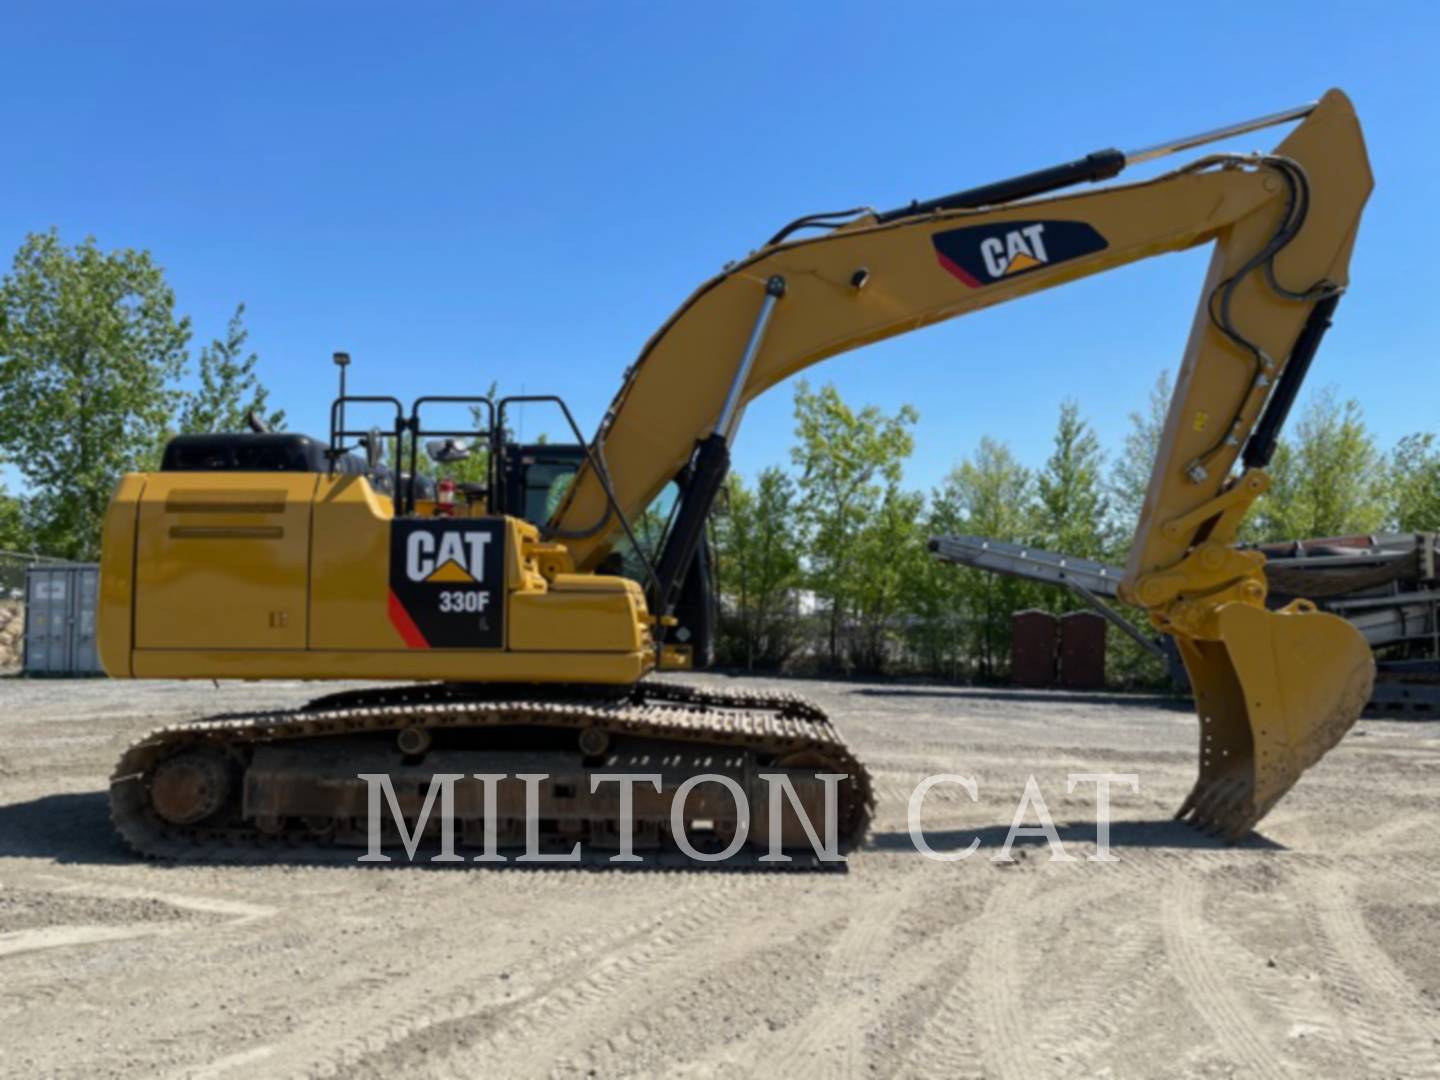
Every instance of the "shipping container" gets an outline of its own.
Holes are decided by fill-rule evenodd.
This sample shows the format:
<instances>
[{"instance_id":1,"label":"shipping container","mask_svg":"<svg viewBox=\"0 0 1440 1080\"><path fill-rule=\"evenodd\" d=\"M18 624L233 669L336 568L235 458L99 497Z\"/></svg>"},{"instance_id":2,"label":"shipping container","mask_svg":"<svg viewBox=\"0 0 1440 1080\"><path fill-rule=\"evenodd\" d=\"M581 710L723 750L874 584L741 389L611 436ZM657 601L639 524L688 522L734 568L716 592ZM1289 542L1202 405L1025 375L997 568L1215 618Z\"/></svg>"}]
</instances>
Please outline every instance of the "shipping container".
<instances>
[{"instance_id":1,"label":"shipping container","mask_svg":"<svg viewBox=\"0 0 1440 1080\"><path fill-rule=\"evenodd\" d=\"M27 675L102 675L96 647L96 617L98 597L98 565L87 563L49 563L29 567L26 574L26 608L24 670Z\"/></svg>"}]
</instances>

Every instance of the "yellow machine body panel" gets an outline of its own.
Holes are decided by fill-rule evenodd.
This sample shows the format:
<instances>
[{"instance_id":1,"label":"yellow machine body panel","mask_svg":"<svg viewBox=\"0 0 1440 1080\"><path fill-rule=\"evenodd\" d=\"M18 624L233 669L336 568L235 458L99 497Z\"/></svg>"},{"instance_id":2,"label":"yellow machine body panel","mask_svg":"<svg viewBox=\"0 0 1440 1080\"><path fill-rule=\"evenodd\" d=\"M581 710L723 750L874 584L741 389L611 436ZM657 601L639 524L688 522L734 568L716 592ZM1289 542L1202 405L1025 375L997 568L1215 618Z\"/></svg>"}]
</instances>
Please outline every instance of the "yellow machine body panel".
<instances>
[{"instance_id":1,"label":"yellow machine body panel","mask_svg":"<svg viewBox=\"0 0 1440 1080\"><path fill-rule=\"evenodd\" d=\"M632 684L655 666L655 652L642 589L628 578L572 574L528 522L510 517L395 516L390 497L378 494L364 477L314 473L162 472L124 477L106 516L99 625L101 662L115 677L375 679L498 682Z\"/></svg>"},{"instance_id":2,"label":"yellow machine body panel","mask_svg":"<svg viewBox=\"0 0 1440 1080\"><path fill-rule=\"evenodd\" d=\"M194 474L156 474L146 481L139 498L136 534L135 587L135 647L142 650L189 648L200 642L215 649L300 649L306 646L311 513L317 475L279 474L200 474L206 483L195 485Z\"/></svg>"},{"instance_id":3,"label":"yellow machine body panel","mask_svg":"<svg viewBox=\"0 0 1440 1080\"><path fill-rule=\"evenodd\" d=\"M388 563L390 538L388 524L394 516L391 498L378 494L363 478L352 476L321 477L313 507L314 537L311 576L311 630L309 648L327 650L393 650L404 647L398 633L384 614L387 610L389 587L386 574L377 570Z\"/></svg>"}]
</instances>

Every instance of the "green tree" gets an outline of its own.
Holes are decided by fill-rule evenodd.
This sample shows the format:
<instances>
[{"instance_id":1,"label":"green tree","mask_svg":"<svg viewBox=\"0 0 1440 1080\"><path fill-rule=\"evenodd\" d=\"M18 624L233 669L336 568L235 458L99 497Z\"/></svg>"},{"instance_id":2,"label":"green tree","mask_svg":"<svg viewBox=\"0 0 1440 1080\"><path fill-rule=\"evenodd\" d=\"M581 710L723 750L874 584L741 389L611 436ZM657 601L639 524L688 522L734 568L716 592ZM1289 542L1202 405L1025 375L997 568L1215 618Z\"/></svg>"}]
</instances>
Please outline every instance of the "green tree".
<instances>
[{"instance_id":1,"label":"green tree","mask_svg":"<svg viewBox=\"0 0 1440 1080\"><path fill-rule=\"evenodd\" d=\"M1311 397L1291 437L1280 442L1268 471L1272 482L1246 529L1247 538L1270 542L1371 532L1382 527L1387 519L1385 462L1354 398L1340 403L1331 387Z\"/></svg>"},{"instance_id":2,"label":"green tree","mask_svg":"<svg viewBox=\"0 0 1440 1080\"><path fill-rule=\"evenodd\" d=\"M7 494L0 485L0 551L28 551L32 546L25 524L23 503Z\"/></svg>"},{"instance_id":3,"label":"green tree","mask_svg":"<svg viewBox=\"0 0 1440 1080\"><path fill-rule=\"evenodd\" d=\"M952 499L959 515L960 533L1015 542L1029 542L1037 514L1035 475L1019 462L1006 444L985 436L973 454L953 470L946 482L947 497ZM964 598L964 623L968 633L967 651L980 678L996 678L1008 664L1012 613L1034 602L1035 586L1018 579L974 569L951 567Z\"/></svg>"},{"instance_id":4,"label":"green tree","mask_svg":"<svg viewBox=\"0 0 1440 1080\"><path fill-rule=\"evenodd\" d=\"M958 680L964 675L969 656L966 637L971 586L970 575L954 566L929 557L928 538L964 532L958 494L952 480L947 480L931 492L924 508L920 534L916 539L917 554L902 584L902 605L908 618L905 630L911 655L920 670Z\"/></svg>"},{"instance_id":5,"label":"green tree","mask_svg":"<svg viewBox=\"0 0 1440 1080\"><path fill-rule=\"evenodd\" d=\"M894 645L900 640L907 614L904 603L911 594L907 584L926 561L926 539L920 532L925 500L922 493L902 491L898 483L888 483L878 506L864 521L855 540L855 570L847 591L855 625L849 639L849 663L860 672L880 674L889 666Z\"/></svg>"},{"instance_id":6,"label":"green tree","mask_svg":"<svg viewBox=\"0 0 1440 1080\"><path fill-rule=\"evenodd\" d=\"M1007 444L985 435L973 454L954 469L947 479L947 485L953 494L964 531L974 535L1010 541L1027 541L1036 510L1035 501L1035 475L1017 459Z\"/></svg>"},{"instance_id":7,"label":"green tree","mask_svg":"<svg viewBox=\"0 0 1440 1080\"><path fill-rule=\"evenodd\" d=\"M799 646L799 622L793 610L796 591L801 583L801 545L797 517L797 496L794 481L776 467L761 471L752 490L735 473L727 478L726 491L713 516L717 576L722 598L721 657L726 661L754 668L781 668Z\"/></svg>"},{"instance_id":8,"label":"green tree","mask_svg":"<svg viewBox=\"0 0 1440 1080\"><path fill-rule=\"evenodd\" d=\"M282 429L285 417L283 410L267 412L268 392L254 372L259 358L253 351L244 353L249 333L244 324L245 305L240 303L229 320L224 338L214 340L200 351L198 359L199 388L186 396L180 413L179 430L183 433L234 432L248 430L247 418L252 412L274 430Z\"/></svg>"},{"instance_id":9,"label":"green tree","mask_svg":"<svg viewBox=\"0 0 1440 1080\"><path fill-rule=\"evenodd\" d=\"M880 508L886 488L900 482L903 463L913 449L912 429L919 416L909 404L890 417L871 405L855 413L842 399L832 384L815 392L802 380L795 389L796 444L791 458L800 471L798 483L801 511L808 530L808 572L812 587L827 607L827 653L830 666L840 666L841 634L857 581L857 547L864 522Z\"/></svg>"},{"instance_id":10,"label":"green tree","mask_svg":"<svg viewBox=\"0 0 1440 1080\"><path fill-rule=\"evenodd\" d=\"M149 254L128 249L105 253L90 239L66 249L55 230L26 238L0 286L0 454L14 463L26 481L27 499L38 526L35 543L49 554L91 559L97 555L100 523L117 478L152 455L175 408L178 395L171 385L184 368L190 321L176 317L173 294Z\"/></svg>"},{"instance_id":11,"label":"green tree","mask_svg":"<svg viewBox=\"0 0 1440 1080\"><path fill-rule=\"evenodd\" d=\"M1057 553L1086 558L1102 558L1107 554L1109 535L1107 524L1109 505L1103 481L1104 456L1095 433L1081 416L1076 402L1068 400L1062 403L1050 457L1036 478L1036 542Z\"/></svg>"},{"instance_id":12,"label":"green tree","mask_svg":"<svg viewBox=\"0 0 1440 1080\"><path fill-rule=\"evenodd\" d=\"M1390 495L1388 516L1394 528L1404 531L1440 531L1440 447L1433 433L1417 433L1402 438L1390 455Z\"/></svg>"},{"instance_id":13,"label":"green tree","mask_svg":"<svg viewBox=\"0 0 1440 1080\"><path fill-rule=\"evenodd\" d=\"M1173 388L1169 372L1165 370L1160 373L1151 389L1145 411L1132 411L1129 415L1130 430L1125 435L1121 451L1111 466L1109 492L1115 520L1114 535L1117 547L1127 550L1134 533L1149 485L1153 464L1158 451Z\"/></svg>"}]
</instances>

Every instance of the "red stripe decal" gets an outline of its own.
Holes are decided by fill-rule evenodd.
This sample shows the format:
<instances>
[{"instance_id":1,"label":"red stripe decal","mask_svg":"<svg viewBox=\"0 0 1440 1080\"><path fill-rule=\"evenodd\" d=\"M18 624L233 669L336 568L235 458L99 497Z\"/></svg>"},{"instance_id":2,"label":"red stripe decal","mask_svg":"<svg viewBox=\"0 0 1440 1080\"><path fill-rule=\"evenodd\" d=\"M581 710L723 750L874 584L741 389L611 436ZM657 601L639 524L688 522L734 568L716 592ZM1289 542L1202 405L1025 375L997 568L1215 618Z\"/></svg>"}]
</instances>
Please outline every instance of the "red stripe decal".
<instances>
[{"instance_id":1,"label":"red stripe decal","mask_svg":"<svg viewBox=\"0 0 1440 1080\"><path fill-rule=\"evenodd\" d=\"M400 635L409 649L429 649L429 644L395 593L391 589L388 600L388 612L391 623Z\"/></svg>"},{"instance_id":2,"label":"red stripe decal","mask_svg":"<svg viewBox=\"0 0 1440 1080\"><path fill-rule=\"evenodd\" d=\"M937 249L937 257L943 268L971 288L978 288L983 285L968 272Z\"/></svg>"}]
</instances>

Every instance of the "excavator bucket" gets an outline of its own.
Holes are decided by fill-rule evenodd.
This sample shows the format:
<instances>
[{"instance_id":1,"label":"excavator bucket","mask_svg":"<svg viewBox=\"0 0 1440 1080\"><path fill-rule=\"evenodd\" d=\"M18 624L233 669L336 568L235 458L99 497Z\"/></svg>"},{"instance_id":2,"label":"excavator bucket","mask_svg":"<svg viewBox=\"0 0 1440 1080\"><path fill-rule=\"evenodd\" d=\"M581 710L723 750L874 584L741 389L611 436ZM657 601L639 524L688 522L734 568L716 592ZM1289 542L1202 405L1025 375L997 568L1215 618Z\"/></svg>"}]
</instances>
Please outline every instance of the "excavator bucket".
<instances>
[{"instance_id":1,"label":"excavator bucket","mask_svg":"<svg viewBox=\"0 0 1440 1080\"><path fill-rule=\"evenodd\" d=\"M1176 639L1191 679L1200 725L1199 779L1175 816L1234 841L1243 837L1297 781L1302 773L1335 745L1356 720L1370 696L1375 674L1373 655L1364 637L1346 620L1317 610L1307 601L1298 601L1276 612L1239 602L1226 603L1216 611L1217 640Z\"/></svg>"}]
</instances>

